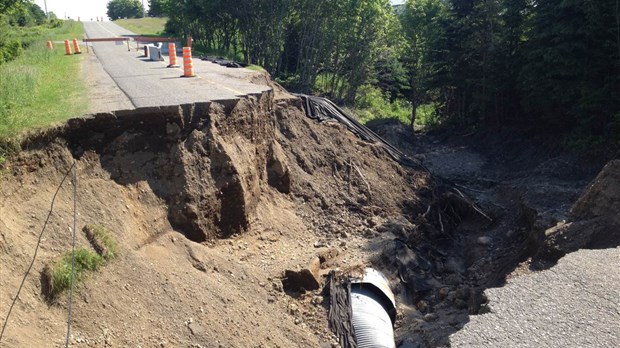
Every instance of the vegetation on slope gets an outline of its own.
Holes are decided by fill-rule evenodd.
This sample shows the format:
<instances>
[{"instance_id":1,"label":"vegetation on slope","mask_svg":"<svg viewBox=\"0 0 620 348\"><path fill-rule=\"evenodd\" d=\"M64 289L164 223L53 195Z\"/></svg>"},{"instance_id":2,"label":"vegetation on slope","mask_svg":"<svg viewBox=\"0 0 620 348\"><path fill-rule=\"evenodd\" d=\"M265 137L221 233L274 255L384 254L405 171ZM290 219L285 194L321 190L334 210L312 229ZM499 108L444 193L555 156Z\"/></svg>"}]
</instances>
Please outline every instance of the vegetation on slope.
<instances>
[{"instance_id":1,"label":"vegetation on slope","mask_svg":"<svg viewBox=\"0 0 620 348\"><path fill-rule=\"evenodd\" d=\"M110 231L103 226L93 225L87 225L84 230L91 244L96 252L84 247L76 249L74 259L72 251L67 251L59 258L45 268L44 275L47 285L46 293L49 299L53 300L60 294L69 289L71 282L71 275L73 267L74 283L80 282L91 273L95 271L118 256L118 246Z\"/></svg>"},{"instance_id":2,"label":"vegetation on slope","mask_svg":"<svg viewBox=\"0 0 620 348\"><path fill-rule=\"evenodd\" d=\"M153 35L155 36L163 34L165 25L167 18L148 17L146 18L120 19L113 21L117 24L137 34L144 35Z\"/></svg>"},{"instance_id":3,"label":"vegetation on slope","mask_svg":"<svg viewBox=\"0 0 620 348\"><path fill-rule=\"evenodd\" d=\"M37 5L27 2L16 2L14 6L4 10L0 15L0 74L0 150L0 161L16 149L14 140L26 129L41 127L76 116L86 110L86 102L82 80L80 76L80 64L81 56L65 56L63 44L55 44L54 50L48 50L45 45L48 40L62 40L82 37L83 29L81 23L36 17L34 20L26 15L40 12L31 8L38 8Z\"/></svg>"}]
</instances>

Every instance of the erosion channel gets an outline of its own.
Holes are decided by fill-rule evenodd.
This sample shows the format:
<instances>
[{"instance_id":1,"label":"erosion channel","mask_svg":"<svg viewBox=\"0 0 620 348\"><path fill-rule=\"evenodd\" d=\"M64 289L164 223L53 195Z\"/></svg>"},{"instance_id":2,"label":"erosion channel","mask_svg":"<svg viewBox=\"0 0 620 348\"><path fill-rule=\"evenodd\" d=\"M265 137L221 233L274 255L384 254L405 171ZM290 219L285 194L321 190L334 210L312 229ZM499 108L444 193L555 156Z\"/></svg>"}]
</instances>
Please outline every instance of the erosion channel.
<instances>
[{"instance_id":1,"label":"erosion channel","mask_svg":"<svg viewBox=\"0 0 620 348\"><path fill-rule=\"evenodd\" d=\"M284 271L305 269L316 258L320 259L319 284L332 269L342 272L370 265L386 274L397 297L396 346L409 347L435 347L448 345L449 337L485 307L484 289L503 285L507 277L552 265L565 251L546 245L545 230L568 218L571 206L602 166L581 166L576 159L550 153L527 157L525 152L511 154L476 151L481 141L449 140L427 135L412 138L400 124L385 122L370 127L421 165L415 168L400 165L379 145L361 140L336 121L319 122L306 117L301 99L267 92L235 100L123 111L86 116L26 137L19 155L4 164L0 176L0 301L3 317L30 262L57 187L75 161L77 181L68 181L61 187L33 268L11 317L3 343L17 347L61 345L64 341L67 302L65 294L51 298L44 279L44 269L71 248L73 187L76 183L78 245L90 247L81 227L91 224L106 226L119 243L119 257L81 281L76 290L72 342L73 346L252 347L338 347L338 342L327 326L328 297L322 290L283 286ZM608 240L598 247L617 245L618 240Z\"/></svg>"}]
</instances>

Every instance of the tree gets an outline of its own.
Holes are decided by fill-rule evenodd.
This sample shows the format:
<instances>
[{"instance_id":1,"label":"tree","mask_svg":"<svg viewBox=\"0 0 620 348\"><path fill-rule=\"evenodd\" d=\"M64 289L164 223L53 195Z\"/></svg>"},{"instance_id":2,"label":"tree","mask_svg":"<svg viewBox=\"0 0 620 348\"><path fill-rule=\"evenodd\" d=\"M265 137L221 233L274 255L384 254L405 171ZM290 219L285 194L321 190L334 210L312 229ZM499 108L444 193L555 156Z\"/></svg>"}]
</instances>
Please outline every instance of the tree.
<instances>
[{"instance_id":1,"label":"tree","mask_svg":"<svg viewBox=\"0 0 620 348\"><path fill-rule=\"evenodd\" d=\"M152 17L163 17L166 15L164 10L165 8L165 1L167 0L149 0L149 8L148 15Z\"/></svg>"},{"instance_id":2,"label":"tree","mask_svg":"<svg viewBox=\"0 0 620 348\"><path fill-rule=\"evenodd\" d=\"M107 13L108 17L112 20L123 18L139 18L143 16L144 8L139 0L111 0L107 5Z\"/></svg>"},{"instance_id":3,"label":"tree","mask_svg":"<svg viewBox=\"0 0 620 348\"><path fill-rule=\"evenodd\" d=\"M549 0L539 3L532 19L531 39L528 43L525 64L519 78L522 90L525 96L524 105L529 114L539 121L540 126L563 132L578 133L580 138L601 138L618 129L620 110L620 29L618 0ZM610 134L619 138L618 134Z\"/></svg>"},{"instance_id":4,"label":"tree","mask_svg":"<svg viewBox=\"0 0 620 348\"><path fill-rule=\"evenodd\" d=\"M29 2L28 0L0 0L0 14L10 14L11 11L21 7L25 4Z\"/></svg>"},{"instance_id":5,"label":"tree","mask_svg":"<svg viewBox=\"0 0 620 348\"><path fill-rule=\"evenodd\" d=\"M443 85L442 74L449 68L442 64L446 62L445 51L445 42L450 16L445 1L439 0L408 0L400 17L404 34L407 40L402 59L405 67L408 71L410 90L408 97L412 105L411 116L411 127L414 127L418 106L425 102L429 102L430 96L433 92L437 92L439 87Z\"/></svg>"}]
</instances>

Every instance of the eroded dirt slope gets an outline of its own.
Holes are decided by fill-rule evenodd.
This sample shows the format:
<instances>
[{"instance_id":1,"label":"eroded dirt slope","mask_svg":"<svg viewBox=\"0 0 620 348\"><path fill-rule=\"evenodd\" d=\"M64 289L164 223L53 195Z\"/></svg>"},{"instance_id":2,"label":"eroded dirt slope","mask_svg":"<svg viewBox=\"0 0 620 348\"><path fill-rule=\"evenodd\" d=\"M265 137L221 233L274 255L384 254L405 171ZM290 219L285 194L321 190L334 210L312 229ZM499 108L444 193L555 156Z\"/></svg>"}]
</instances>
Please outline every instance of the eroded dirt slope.
<instances>
[{"instance_id":1,"label":"eroded dirt slope","mask_svg":"<svg viewBox=\"0 0 620 348\"><path fill-rule=\"evenodd\" d=\"M77 170L78 246L90 246L81 230L86 223L107 226L121 245L121 256L87 278L77 289L73 306L72 347L315 347L334 343L325 318L325 302L318 292L288 294L283 291L280 277L285 269L301 269L319 252L331 249L329 267L338 269L366 263L389 238L379 226L420 213L427 205L417 191L426 186L427 175L400 167L377 146L360 141L336 123L318 124L306 118L297 99L274 99L270 92L237 101L199 104L101 114L75 120L30 138L21 154L2 169L0 196L0 314L3 319L31 258L56 188L75 160ZM2 345L9 347L63 346L67 306L65 296L49 303L41 286L42 268L70 249L73 198L71 182L67 182L60 190L35 263L8 324Z\"/></svg>"}]
</instances>

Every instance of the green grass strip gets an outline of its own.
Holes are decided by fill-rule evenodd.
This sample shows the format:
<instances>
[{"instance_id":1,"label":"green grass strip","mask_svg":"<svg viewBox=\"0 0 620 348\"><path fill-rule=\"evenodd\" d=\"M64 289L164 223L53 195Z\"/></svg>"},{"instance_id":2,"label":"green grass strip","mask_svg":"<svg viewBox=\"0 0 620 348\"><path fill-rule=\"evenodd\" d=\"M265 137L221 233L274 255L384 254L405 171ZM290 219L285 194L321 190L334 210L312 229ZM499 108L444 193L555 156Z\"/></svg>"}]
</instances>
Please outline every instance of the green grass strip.
<instances>
[{"instance_id":1,"label":"green grass strip","mask_svg":"<svg viewBox=\"0 0 620 348\"><path fill-rule=\"evenodd\" d=\"M161 35L164 31L165 25L167 21L167 18L151 17L146 18L130 19L120 19L113 22L118 25L139 35L152 35L156 36Z\"/></svg>"},{"instance_id":2,"label":"green grass strip","mask_svg":"<svg viewBox=\"0 0 620 348\"><path fill-rule=\"evenodd\" d=\"M80 71L80 62L83 56L79 55L66 56L62 44L55 44L54 50L50 51L45 48L45 43L48 39L55 40L60 38L69 39L82 37L83 29L81 23L69 21L59 28L51 29L34 41L24 53L16 59L0 66L0 133L0 143L5 143L16 138L25 130L40 128L83 114L87 108L86 100L87 92ZM0 156L8 155L0 151Z\"/></svg>"}]
</instances>

